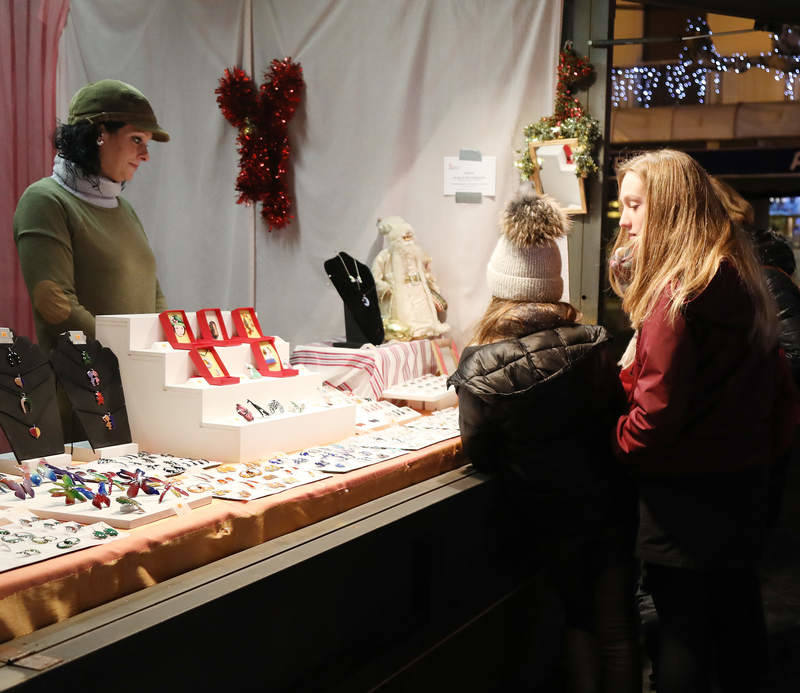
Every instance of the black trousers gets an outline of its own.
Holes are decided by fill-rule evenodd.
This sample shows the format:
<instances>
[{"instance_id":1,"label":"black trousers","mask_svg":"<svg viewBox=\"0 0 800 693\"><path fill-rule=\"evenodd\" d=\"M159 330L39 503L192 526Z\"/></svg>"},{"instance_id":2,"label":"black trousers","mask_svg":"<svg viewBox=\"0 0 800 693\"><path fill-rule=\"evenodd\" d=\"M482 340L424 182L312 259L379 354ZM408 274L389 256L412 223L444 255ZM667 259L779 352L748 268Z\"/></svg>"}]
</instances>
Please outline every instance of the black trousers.
<instances>
[{"instance_id":1,"label":"black trousers","mask_svg":"<svg viewBox=\"0 0 800 693\"><path fill-rule=\"evenodd\" d=\"M641 689L641 662L639 648L638 615L634 598L635 564L631 548L632 533L612 530L587 537L564 540L549 556L544 573L561 602L564 611L566 631L565 640L566 690L572 693L638 693Z\"/></svg>"},{"instance_id":2,"label":"black trousers","mask_svg":"<svg viewBox=\"0 0 800 693\"><path fill-rule=\"evenodd\" d=\"M767 634L759 579L754 565L742 565L702 572L645 563L646 587L652 595L659 621L659 648L656 665L657 693L756 693L764 679L768 668Z\"/></svg>"}]
</instances>

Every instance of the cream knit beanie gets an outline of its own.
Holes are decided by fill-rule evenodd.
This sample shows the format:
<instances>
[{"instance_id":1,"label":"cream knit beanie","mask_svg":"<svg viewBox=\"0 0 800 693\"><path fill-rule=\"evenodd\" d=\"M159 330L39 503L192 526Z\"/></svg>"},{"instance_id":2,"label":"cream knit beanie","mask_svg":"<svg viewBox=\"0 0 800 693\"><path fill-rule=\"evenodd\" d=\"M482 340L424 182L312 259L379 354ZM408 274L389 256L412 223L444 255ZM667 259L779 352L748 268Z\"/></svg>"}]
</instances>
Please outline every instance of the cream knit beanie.
<instances>
[{"instance_id":1,"label":"cream knit beanie","mask_svg":"<svg viewBox=\"0 0 800 693\"><path fill-rule=\"evenodd\" d=\"M492 295L498 298L543 303L558 303L563 295L563 281L561 275L561 255L555 239L566 234L570 226L569 216L552 197L545 195L539 196L526 186L507 205L501 217L501 236L492 254L487 269L487 282Z\"/></svg>"}]
</instances>

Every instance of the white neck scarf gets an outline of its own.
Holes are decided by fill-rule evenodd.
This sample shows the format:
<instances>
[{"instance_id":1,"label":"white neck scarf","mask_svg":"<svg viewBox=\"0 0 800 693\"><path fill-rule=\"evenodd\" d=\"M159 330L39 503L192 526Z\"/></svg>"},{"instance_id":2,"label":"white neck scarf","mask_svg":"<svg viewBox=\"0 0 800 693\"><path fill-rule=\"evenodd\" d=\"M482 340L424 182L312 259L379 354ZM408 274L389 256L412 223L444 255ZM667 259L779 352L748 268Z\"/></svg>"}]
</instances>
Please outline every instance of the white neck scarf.
<instances>
[{"instance_id":1,"label":"white neck scarf","mask_svg":"<svg viewBox=\"0 0 800 693\"><path fill-rule=\"evenodd\" d=\"M77 166L68 167L66 161L61 156L55 155L52 178L65 189L77 197L91 204L106 208L115 208L119 206L118 198L122 189L122 185L102 175L88 179Z\"/></svg>"}]
</instances>

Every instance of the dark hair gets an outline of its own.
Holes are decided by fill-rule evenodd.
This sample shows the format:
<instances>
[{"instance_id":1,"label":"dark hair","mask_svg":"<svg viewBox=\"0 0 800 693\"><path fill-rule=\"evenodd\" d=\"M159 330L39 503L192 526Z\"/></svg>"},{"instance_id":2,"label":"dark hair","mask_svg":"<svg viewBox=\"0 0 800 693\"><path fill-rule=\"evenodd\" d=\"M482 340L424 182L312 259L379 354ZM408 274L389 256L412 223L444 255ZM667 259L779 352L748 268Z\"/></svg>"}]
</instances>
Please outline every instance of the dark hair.
<instances>
[{"instance_id":1,"label":"dark hair","mask_svg":"<svg viewBox=\"0 0 800 693\"><path fill-rule=\"evenodd\" d=\"M796 267L796 260L790 242L784 235L769 229L755 229L750 232L757 254L762 265L776 267L782 270L790 276L794 274Z\"/></svg>"},{"instance_id":2,"label":"dark hair","mask_svg":"<svg viewBox=\"0 0 800 693\"><path fill-rule=\"evenodd\" d=\"M56 129L53 139L54 145L58 153L67 163L67 167L75 174L76 167L87 177L98 177L101 173L100 169L99 148L97 140L101 133L100 125L85 120L75 124L60 124ZM126 124L122 122L110 121L101 124L108 133L114 133Z\"/></svg>"}]
</instances>

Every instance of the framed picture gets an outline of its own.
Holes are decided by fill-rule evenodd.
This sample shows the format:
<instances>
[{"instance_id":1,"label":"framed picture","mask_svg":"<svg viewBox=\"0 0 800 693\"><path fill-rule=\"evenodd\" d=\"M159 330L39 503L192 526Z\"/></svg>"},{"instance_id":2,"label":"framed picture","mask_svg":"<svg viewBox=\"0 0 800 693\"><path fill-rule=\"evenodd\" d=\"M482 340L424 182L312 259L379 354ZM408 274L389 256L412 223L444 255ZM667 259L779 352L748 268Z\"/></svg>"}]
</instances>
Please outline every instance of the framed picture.
<instances>
[{"instance_id":1,"label":"framed picture","mask_svg":"<svg viewBox=\"0 0 800 693\"><path fill-rule=\"evenodd\" d=\"M585 214L587 210L584 187L584 179L576 174L575 151L578 145L577 137L529 143L530 158L535 165L534 184L538 194L549 194L570 214Z\"/></svg>"},{"instance_id":2,"label":"framed picture","mask_svg":"<svg viewBox=\"0 0 800 693\"><path fill-rule=\"evenodd\" d=\"M165 338L173 348L180 349L192 349L195 344L195 338L184 310L170 310L159 313L159 319L163 329Z\"/></svg>"},{"instance_id":3,"label":"framed picture","mask_svg":"<svg viewBox=\"0 0 800 693\"><path fill-rule=\"evenodd\" d=\"M214 344L225 345L239 342L240 340L236 338L231 339L228 334L226 326L220 309L202 309L197 312L197 320L200 333L200 342L204 344L216 345Z\"/></svg>"},{"instance_id":4,"label":"framed picture","mask_svg":"<svg viewBox=\"0 0 800 693\"><path fill-rule=\"evenodd\" d=\"M297 375L299 371L291 368L284 368L280 357L275 346L273 337L263 337L258 340L251 341L251 348L257 370L263 375L269 377L287 377Z\"/></svg>"},{"instance_id":5,"label":"framed picture","mask_svg":"<svg viewBox=\"0 0 800 693\"><path fill-rule=\"evenodd\" d=\"M214 347L203 347L195 347L190 353L190 357L199 375L203 377L209 384L218 385L234 384L239 382L239 378L230 375Z\"/></svg>"},{"instance_id":6,"label":"framed picture","mask_svg":"<svg viewBox=\"0 0 800 693\"><path fill-rule=\"evenodd\" d=\"M254 308L249 307L234 309L231 313L233 325L235 326L237 336L245 340L262 339L264 336Z\"/></svg>"},{"instance_id":7,"label":"framed picture","mask_svg":"<svg viewBox=\"0 0 800 693\"><path fill-rule=\"evenodd\" d=\"M434 339L431 342L438 370L438 374L451 375L455 372L458 366L459 359L459 355L454 341L443 339Z\"/></svg>"}]
</instances>

